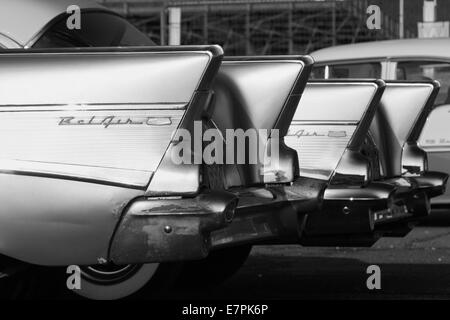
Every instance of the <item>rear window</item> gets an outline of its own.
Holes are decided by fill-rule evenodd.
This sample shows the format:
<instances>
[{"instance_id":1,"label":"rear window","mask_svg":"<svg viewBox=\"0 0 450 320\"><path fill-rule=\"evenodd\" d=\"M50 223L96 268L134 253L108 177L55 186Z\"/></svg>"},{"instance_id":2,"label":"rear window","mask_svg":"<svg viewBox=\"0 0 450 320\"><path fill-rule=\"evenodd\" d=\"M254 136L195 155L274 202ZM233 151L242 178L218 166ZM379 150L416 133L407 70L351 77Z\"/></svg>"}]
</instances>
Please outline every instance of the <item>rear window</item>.
<instances>
[{"instance_id":1,"label":"rear window","mask_svg":"<svg viewBox=\"0 0 450 320\"><path fill-rule=\"evenodd\" d=\"M313 79L337 79L360 78L381 78L381 64L376 62L371 62L367 63L341 64L314 67L311 77Z\"/></svg>"},{"instance_id":2,"label":"rear window","mask_svg":"<svg viewBox=\"0 0 450 320\"><path fill-rule=\"evenodd\" d=\"M71 30L67 28L66 23L68 15L61 18L45 32L33 46L35 48L50 48L73 47L100 47L131 46L147 46L156 45L148 37L123 18L114 14L106 12L82 12L81 26L80 30L75 29Z\"/></svg>"},{"instance_id":3,"label":"rear window","mask_svg":"<svg viewBox=\"0 0 450 320\"><path fill-rule=\"evenodd\" d=\"M436 99L436 104L450 104L450 63L446 62L432 61L409 61L405 62L398 62L396 70L396 80L437 80L440 82L441 86L439 93Z\"/></svg>"}]
</instances>

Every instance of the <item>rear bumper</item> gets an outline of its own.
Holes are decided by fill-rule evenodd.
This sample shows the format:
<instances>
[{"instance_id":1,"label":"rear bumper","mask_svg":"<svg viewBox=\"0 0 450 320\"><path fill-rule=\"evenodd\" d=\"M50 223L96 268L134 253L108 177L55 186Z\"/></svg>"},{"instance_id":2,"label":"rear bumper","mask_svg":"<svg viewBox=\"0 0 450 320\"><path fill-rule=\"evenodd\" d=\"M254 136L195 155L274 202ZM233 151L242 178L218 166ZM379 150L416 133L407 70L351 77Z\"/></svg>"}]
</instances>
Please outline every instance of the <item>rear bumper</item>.
<instances>
[{"instance_id":1,"label":"rear bumper","mask_svg":"<svg viewBox=\"0 0 450 320\"><path fill-rule=\"evenodd\" d=\"M375 213L392 207L396 189L394 186L383 183L373 183L365 187L351 187L332 185L328 187L325 191L323 199L323 205L320 211L314 213L308 216L305 228L305 234L308 236L314 236L340 234L349 234L373 232L375 227Z\"/></svg>"},{"instance_id":2,"label":"rear bumper","mask_svg":"<svg viewBox=\"0 0 450 320\"><path fill-rule=\"evenodd\" d=\"M224 228L212 233L212 247L217 248L249 243L253 244L258 243L272 244L281 243L297 243L303 231L305 218L309 213L319 211L325 185L321 180L301 178L289 185L268 185L264 188L241 188L233 190L239 199L239 204L235 211L235 216L232 222Z\"/></svg>"},{"instance_id":3,"label":"rear bumper","mask_svg":"<svg viewBox=\"0 0 450 320\"><path fill-rule=\"evenodd\" d=\"M386 233L393 236L398 229L399 223L406 223L429 214L430 208L428 196L421 190L408 185L400 187L394 183L374 182L364 187L329 186L324 193L323 205L321 210L307 217L304 234L301 240L301 244L315 246L370 246ZM401 235L405 235L403 227Z\"/></svg>"},{"instance_id":4,"label":"rear bumper","mask_svg":"<svg viewBox=\"0 0 450 320\"><path fill-rule=\"evenodd\" d=\"M429 171L422 174L418 176L413 176L406 178L412 183L419 189L425 193L426 193L429 198L435 197L444 194L446 190L447 180L448 182L449 175L444 173L438 172Z\"/></svg>"},{"instance_id":5,"label":"rear bumper","mask_svg":"<svg viewBox=\"0 0 450 320\"><path fill-rule=\"evenodd\" d=\"M125 212L112 240L108 259L116 264L144 263L197 260L206 257L212 249L250 243L297 243L304 224L303 218L306 213L318 210L320 194L323 190L323 184L313 180L302 180L290 185L274 185L263 187L245 187L202 194L194 198L147 198L134 201Z\"/></svg>"},{"instance_id":6,"label":"rear bumper","mask_svg":"<svg viewBox=\"0 0 450 320\"><path fill-rule=\"evenodd\" d=\"M117 264L128 264L190 260L200 259L207 256L211 247L211 233L215 230L223 228L229 224L233 218L238 199L233 194L223 191L217 191L201 194L194 198L147 198L134 201L125 212L112 240L109 255L109 260Z\"/></svg>"},{"instance_id":7,"label":"rear bumper","mask_svg":"<svg viewBox=\"0 0 450 320\"><path fill-rule=\"evenodd\" d=\"M213 247L229 246L242 243L299 243L312 246L370 246L378 240L382 235L397 236L404 236L410 229L405 227L410 222L428 214L430 210L429 199L422 189L417 188L404 181L397 181L396 183L374 182L364 187L356 187L337 185L326 185L320 180L300 178L290 185L270 186L254 192L244 188L235 194L240 198L234 221L225 228L213 232L212 239Z\"/></svg>"},{"instance_id":8,"label":"rear bumper","mask_svg":"<svg viewBox=\"0 0 450 320\"><path fill-rule=\"evenodd\" d=\"M134 201L125 212L112 240L108 259L117 264L162 262L192 260L204 258L213 249L247 243L299 243L314 246L370 246L383 235L404 235L410 230L404 227L411 221L427 215L430 210L429 195L444 191L448 176L443 174L431 173L418 177L402 178L379 182L375 182L363 187L356 187L337 185L326 185L323 181L301 178L289 185L271 185L264 188L239 188L234 190L203 193L194 198L147 198Z\"/></svg>"}]
</instances>

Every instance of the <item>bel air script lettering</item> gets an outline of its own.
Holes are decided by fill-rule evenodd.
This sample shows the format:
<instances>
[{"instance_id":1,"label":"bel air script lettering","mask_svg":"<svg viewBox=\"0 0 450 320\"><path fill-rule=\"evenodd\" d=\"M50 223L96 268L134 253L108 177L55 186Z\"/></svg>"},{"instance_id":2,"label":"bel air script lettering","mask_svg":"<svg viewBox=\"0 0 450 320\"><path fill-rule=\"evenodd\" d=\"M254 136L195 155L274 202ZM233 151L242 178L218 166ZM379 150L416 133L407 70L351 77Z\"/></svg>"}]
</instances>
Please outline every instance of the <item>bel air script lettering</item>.
<instances>
[{"instance_id":1,"label":"bel air script lettering","mask_svg":"<svg viewBox=\"0 0 450 320\"><path fill-rule=\"evenodd\" d=\"M302 129L300 130L289 130L287 136L294 136L298 138L303 137L317 137L326 136L325 134L319 133L315 131L310 131Z\"/></svg>"},{"instance_id":2,"label":"bel air script lettering","mask_svg":"<svg viewBox=\"0 0 450 320\"><path fill-rule=\"evenodd\" d=\"M303 129L299 129L301 130L289 130L287 136L294 136L298 138L305 137L322 137L339 138L343 138L347 137L347 132L345 131L329 131L326 133L319 132L315 131L310 131Z\"/></svg>"},{"instance_id":3,"label":"bel air script lettering","mask_svg":"<svg viewBox=\"0 0 450 320\"><path fill-rule=\"evenodd\" d=\"M102 126L105 128L112 126L135 125L160 126L166 126L172 124L172 119L169 117L153 117L133 118L129 117L107 116L101 117L97 116L93 116L89 118L82 118L70 116L68 117L60 117L59 126Z\"/></svg>"}]
</instances>

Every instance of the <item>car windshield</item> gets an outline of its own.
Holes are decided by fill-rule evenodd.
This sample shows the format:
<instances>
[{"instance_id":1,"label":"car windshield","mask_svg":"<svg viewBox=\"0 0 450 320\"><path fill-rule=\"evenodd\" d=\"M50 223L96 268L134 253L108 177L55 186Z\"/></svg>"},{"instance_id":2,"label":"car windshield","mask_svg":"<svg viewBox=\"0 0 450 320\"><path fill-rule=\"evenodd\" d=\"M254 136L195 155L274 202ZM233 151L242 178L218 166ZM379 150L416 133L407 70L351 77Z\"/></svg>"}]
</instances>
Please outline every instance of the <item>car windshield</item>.
<instances>
[{"instance_id":1,"label":"car windshield","mask_svg":"<svg viewBox=\"0 0 450 320\"><path fill-rule=\"evenodd\" d=\"M67 28L66 24L67 16L59 20L47 30L44 33L33 46L35 48L50 48L73 47L95 47L128 46L151 46L156 44L126 20L117 15L105 12L84 12L81 17L81 28L71 30Z\"/></svg>"},{"instance_id":2,"label":"car windshield","mask_svg":"<svg viewBox=\"0 0 450 320\"><path fill-rule=\"evenodd\" d=\"M366 62L364 63L344 64L340 64L324 66L319 66L314 68L311 77L313 79L337 79L360 78L381 78L381 67L380 63L372 62Z\"/></svg>"},{"instance_id":3,"label":"car windshield","mask_svg":"<svg viewBox=\"0 0 450 320\"><path fill-rule=\"evenodd\" d=\"M439 93L436 99L436 104L450 104L450 63L446 62L432 61L407 61L403 62L398 62L396 70L396 80L430 80L432 79L440 81L441 86Z\"/></svg>"}]
</instances>

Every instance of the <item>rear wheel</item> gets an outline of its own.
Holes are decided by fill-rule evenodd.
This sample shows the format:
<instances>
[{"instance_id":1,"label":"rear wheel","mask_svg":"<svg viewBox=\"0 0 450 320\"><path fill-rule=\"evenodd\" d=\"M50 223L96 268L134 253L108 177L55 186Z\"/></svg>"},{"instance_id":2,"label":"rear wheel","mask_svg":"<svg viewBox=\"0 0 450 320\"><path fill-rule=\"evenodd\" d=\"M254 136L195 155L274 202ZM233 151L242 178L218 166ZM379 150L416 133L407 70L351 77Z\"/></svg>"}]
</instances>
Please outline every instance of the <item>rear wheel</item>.
<instances>
[{"instance_id":1,"label":"rear wheel","mask_svg":"<svg viewBox=\"0 0 450 320\"><path fill-rule=\"evenodd\" d=\"M77 290L73 290L73 292L85 298L99 300L112 300L124 298L134 294L141 290L144 286L149 285L152 279L156 274L159 266L160 265L156 263L149 264L118 266L111 264L80 267L81 275L81 288Z\"/></svg>"},{"instance_id":2,"label":"rear wheel","mask_svg":"<svg viewBox=\"0 0 450 320\"><path fill-rule=\"evenodd\" d=\"M173 284L181 269L178 263L167 263L161 264L147 264L118 266L111 264L80 267L80 288L68 289L68 278L75 273L67 273L67 268L57 267L46 267L32 266L27 270L11 277L0 283L3 287L3 297L10 299L30 299L34 298L47 299L52 299L56 297L60 299L71 299L78 297L96 300L115 300L133 296L152 297L156 298L163 296Z\"/></svg>"},{"instance_id":3,"label":"rear wheel","mask_svg":"<svg viewBox=\"0 0 450 320\"><path fill-rule=\"evenodd\" d=\"M81 288L78 290L71 290L76 294L87 299L102 300L115 300L130 297L157 298L167 293L174 283L181 270L181 263L150 263L148 264L139 264L119 266L112 264L88 266L84 266L80 267L81 279ZM69 276L66 273L65 280Z\"/></svg>"}]
</instances>

